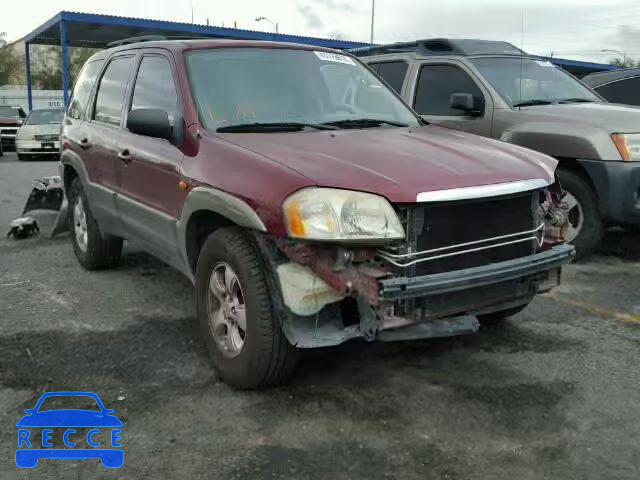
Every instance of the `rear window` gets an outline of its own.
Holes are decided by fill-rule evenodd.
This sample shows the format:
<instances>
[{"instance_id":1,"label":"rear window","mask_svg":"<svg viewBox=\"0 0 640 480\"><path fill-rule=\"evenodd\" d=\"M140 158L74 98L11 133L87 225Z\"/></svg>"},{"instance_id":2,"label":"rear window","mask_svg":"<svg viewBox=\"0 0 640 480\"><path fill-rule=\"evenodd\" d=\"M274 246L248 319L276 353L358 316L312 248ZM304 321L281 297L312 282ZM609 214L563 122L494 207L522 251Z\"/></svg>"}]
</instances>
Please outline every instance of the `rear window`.
<instances>
[{"instance_id":1,"label":"rear window","mask_svg":"<svg viewBox=\"0 0 640 480\"><path fill-rule=\"evenodd\" d=\"M400 93L408 67L407 63L403 61L396 61L394 62L390 62L374 63L370 64L371 68L379 74L396 92Z\"/></svg>"},{"instance_id":2,"label":"rear window","mask_svg":"<svg viewBox=\"0 0 640 480\"><path fill-rule=\"evenodd\" d=\"M75 85L70 102L67 113L69 117L77 119L82 118L83 113L86 109L87 103L94 83L103 65L104 61L98 60L86 64L81 71Z\"/></svg>"}]
</instances>

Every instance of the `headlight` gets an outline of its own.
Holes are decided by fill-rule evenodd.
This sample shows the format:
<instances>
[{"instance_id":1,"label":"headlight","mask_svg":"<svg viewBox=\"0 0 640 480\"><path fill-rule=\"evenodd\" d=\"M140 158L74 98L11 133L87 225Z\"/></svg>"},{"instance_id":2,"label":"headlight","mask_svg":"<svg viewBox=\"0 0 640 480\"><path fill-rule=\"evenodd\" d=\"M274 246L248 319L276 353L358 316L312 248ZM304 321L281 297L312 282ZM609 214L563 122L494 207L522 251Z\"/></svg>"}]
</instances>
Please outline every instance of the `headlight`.
<instances>
[{"instance_id":1,"label":"headlight","mask_svg":"<svg viewBox=\"0 0 640 480\"><path fill-rule=\"evenodd\" d=\"M404 230L395 212L387 200L380 196L368 193L328 188L309 188L297 192L288 197L283 204L284 216L289 236L296 238L315 240L380 240L404 238Z\"/></svg>"},{"instance_id":2,"label":"headlight","mask_svg":"<svg viewBox=\"0 0 640 480\"><path fill-rule=\"evenodd\" d=\"M623 160L628 161L640 161L640 133L626 134L617 133L612 135L612 139L618 150Z\"/></svg>"}]
</instances>

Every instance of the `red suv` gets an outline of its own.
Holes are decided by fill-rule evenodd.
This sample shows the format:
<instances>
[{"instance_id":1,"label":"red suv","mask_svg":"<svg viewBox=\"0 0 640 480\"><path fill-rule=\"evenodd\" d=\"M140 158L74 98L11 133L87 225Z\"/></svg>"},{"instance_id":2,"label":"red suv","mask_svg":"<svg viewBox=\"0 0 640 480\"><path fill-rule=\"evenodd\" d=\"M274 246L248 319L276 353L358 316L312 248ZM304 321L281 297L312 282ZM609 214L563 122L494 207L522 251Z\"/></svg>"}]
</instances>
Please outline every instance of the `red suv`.
<instances>
[{"instance_id":1,"label":"red suv","mask_svg":"<svg viewBox=\"0 0 640 480\"><path fill-rule=\"evenodd\" d=\"M61 166L68 201L72 243L79 262L87 269L111 268L120 258L123 239L132 240L191 279L196 287L197 322L207 341L215 369L226 382L242 389L282 383L292 372L300 349L336 345L354 338L393 340L437 337L476 332L481 322L504 318L524 308L535 295L559 284L561 266L571 260L574 249L563 242L568 220L559 202L561 191L554 175L556 161L542 154L501 142L426 124L378 77L353 56L325 48L279 43L220 40L170 40L125 44L97 53L86 63L79 77L63 124Z\"/></svg>"}]
</instances>

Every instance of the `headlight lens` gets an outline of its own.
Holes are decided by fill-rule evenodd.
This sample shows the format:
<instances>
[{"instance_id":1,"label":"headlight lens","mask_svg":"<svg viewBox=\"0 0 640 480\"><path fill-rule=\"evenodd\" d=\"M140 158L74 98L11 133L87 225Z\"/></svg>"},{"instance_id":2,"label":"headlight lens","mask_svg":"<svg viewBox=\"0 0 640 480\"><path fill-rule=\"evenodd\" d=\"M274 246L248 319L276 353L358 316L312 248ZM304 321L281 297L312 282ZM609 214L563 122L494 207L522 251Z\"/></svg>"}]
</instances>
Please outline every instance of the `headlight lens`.
<instances>
[{"instance_id":1,"label":"headlight lens","mask_svg":"<svg viewBox=\"0 0 640 480\"><path fill-rule=\"evenodd\" d=\"M385 198L369 193L327 188L308 188L295 193L286 199L283 206L285 222L290 237L314 240L380 240L404 238L404 230L393 208Z\"/></svg>"},{"instance_id":2,"label":"headlight lens","mask_svg":"<svg viewBox=\"0 0 640 480\"><path fill-rule=\"evenodd\" d=\"M618 150L623 160L628 161L640 161L640 133L624 134L617 133L612 135L612 139Z\"/></svg>"}]
</instances>

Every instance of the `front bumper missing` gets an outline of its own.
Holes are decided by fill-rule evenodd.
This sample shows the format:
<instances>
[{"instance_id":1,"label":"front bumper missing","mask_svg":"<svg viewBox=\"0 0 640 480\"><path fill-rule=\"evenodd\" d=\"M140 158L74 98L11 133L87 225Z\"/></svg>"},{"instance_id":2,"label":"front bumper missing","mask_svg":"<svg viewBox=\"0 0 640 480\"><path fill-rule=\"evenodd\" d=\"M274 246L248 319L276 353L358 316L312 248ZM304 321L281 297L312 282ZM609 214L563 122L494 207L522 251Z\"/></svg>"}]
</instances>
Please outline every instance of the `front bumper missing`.
<instances>
[{"instance_id":1,"label":"front bumper missing","mask_svg":"<svg viewBox=\"0 0 640 480\"><path fill-rule=\"evenodd\" d=\"M302 349L337 345L351 339L393 341L432 338L475 333L479 327L476 315L504 310L528 303L538 293L542 293L559 284L561 267L574 259L575 249L568 245L558 245L546 251L518 259L467 269L418 277L385 277L373 278L361 274L356 265L337 272L313 255L307 256L306 264L320 277L332 286L340 282L353 289L336 289L341 295L355 299L359 318L357 322L345 323L340 304L333 303L308 316L296 315L282 303L280 310L283 331L291 343ZM395 313L395 306L402 301L414 301L419 306L409 318ZM377 295L372 299L371 280L377 287ZM289 258L294 261L302 258L289 252Z\"/></svg>"}]
</instances>

